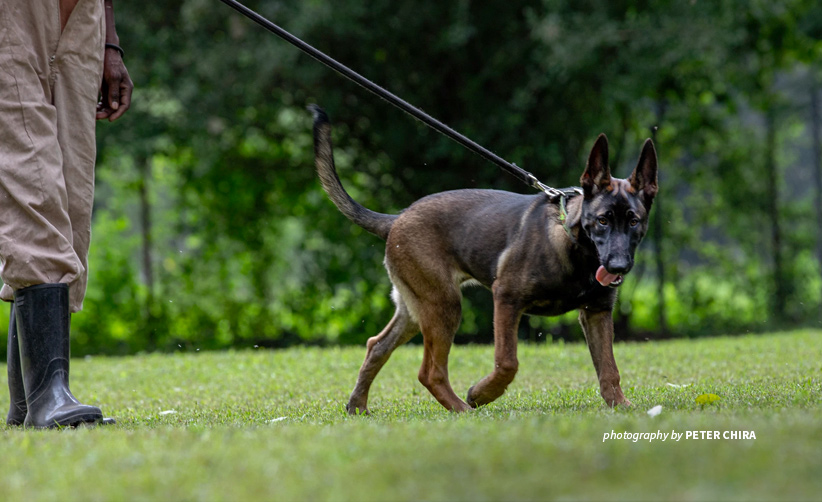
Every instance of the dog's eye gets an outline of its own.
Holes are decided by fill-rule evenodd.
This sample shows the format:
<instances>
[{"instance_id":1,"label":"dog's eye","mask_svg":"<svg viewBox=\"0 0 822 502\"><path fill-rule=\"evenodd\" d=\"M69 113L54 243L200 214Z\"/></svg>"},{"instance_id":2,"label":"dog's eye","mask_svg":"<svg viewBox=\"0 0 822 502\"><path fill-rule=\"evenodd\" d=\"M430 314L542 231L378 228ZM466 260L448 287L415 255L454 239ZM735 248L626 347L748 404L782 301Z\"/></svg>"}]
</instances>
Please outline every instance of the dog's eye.
<instances>
[{"instance_id":1,"label":"dog's eye","mask_svg":"<svg viewBox=\"0 0 822 502\"><path fill-rule=\"evenodd\" d=\"M636 218L632 218L629 223L631 227L634 227L638 225L639 224L639 220Z\"/></svg>"},{"instance_id":2,"label":"dog's eye","mask_svg":"<svg viewBox=\"0 0 822 502\"><path fill-rule=\"evenodd\" d=\"M608 219L604 217L599 217L598 219L598 223L604 226L607 226L608 224Z\"/></svg>"}]
</instances>

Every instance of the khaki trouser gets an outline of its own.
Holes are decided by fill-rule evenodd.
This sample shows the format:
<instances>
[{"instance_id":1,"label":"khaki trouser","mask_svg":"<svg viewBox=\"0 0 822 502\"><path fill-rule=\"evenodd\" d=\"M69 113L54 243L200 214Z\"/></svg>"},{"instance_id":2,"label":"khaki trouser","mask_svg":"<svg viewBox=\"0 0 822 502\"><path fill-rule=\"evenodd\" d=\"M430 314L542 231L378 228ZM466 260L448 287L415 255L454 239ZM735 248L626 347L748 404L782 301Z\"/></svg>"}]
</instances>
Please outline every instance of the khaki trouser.
<instances>
[{"instance_id":1,"label":"khaki trouser","mask_svg":"<svg viewBox=\"0 0 822 502\"><path fill-rule=\"evenodd\" d=\"M105 29L102 0L79 0L61 34L59 0L1 0L0 7L0 277L4 284L0 293L0 300L12 301L14 290L42 283L68 283L70 287L71 312L81 310L87 283L87 259L90 240L94 184L96 106L103 66Z\"/></svg>"}]
</instances>

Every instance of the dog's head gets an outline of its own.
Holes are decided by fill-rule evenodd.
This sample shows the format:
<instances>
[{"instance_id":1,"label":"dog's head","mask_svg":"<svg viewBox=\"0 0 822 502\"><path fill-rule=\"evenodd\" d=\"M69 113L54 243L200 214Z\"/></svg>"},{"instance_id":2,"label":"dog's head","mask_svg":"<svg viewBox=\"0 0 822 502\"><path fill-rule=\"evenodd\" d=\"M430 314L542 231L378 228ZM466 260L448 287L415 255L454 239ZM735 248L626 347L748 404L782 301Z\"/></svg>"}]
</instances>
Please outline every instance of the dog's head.
<instances>
[{"instance_id":1,"label":"dog's head","mask_svg":"<svg viewBox=\"0 0 822 502\"><path fill-rule=\"evenodd\" d=\"M580 179L584 194L581 213L581 222L583 230L596 247L600 265L596 273L596 279L604 286L619 287L624 277L633 267L636 248L646 233L651 206L658 189L657 174L657 156L652 140L646 140L637 165L628 180L611 177L608 158L608 142L605 134L600 134L589 156L586 168Z\"/></svg>"}]
</instances>

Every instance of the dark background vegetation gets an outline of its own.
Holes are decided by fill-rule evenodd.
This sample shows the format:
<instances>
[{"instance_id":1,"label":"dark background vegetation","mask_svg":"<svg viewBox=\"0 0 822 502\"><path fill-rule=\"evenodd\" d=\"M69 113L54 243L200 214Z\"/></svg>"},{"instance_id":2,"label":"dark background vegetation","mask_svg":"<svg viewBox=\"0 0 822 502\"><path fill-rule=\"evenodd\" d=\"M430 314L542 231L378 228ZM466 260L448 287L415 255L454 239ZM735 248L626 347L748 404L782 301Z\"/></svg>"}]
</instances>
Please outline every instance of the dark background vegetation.
<instances>
[{"instance_id":1,"label":"dark background vegetation","mask_svg":"<svg viewBox=\"0 0 822 502\"><path fill-rule=\"evenodd\" d=\"M610 139L612 170L623 177L634 167L642 142L656 125L661 187L651 232L639 253L637 267L621 289L617 315L618 339L634 339L738 333L803 325L820 326L822 260L819 108L822 46L822 3L802 0L664 1L388 1L248 1L246 5L555 187L576 185L595 136L604 131ZM134 107L120 122L98 126L99 158L90 287L83 313L73 316L74 354L239 347L361 343L381 329L391 316L390 286L382 266L383 242L348 222L325 197L314 175L309 103L321 104L332 118L339 174L355 199L380 212L396 212L422 196L442 190L475 187L529 192L526 186L326 68L215 0L116 2L118 30L135 87ZM485 342L492 338L490 294L478 288L467 292L458 342ZM520 336L534 341L581 338L574 314L562 318L525 318Z\"/></svg>"}]
</instances>

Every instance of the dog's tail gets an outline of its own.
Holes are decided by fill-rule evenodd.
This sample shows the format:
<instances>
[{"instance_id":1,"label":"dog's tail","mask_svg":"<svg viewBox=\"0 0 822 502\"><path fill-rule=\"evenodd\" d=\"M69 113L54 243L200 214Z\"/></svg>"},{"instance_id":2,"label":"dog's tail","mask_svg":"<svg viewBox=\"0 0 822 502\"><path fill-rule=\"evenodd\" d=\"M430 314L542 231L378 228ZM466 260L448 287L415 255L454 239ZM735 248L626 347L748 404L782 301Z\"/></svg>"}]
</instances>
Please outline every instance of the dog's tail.
<instances>
[{"instance_id":1,"label":"dog's tail","mask_svg":"<svg viewBox=\"0 0 822 502\"><path fill-rule=\"evenodd\" d=\"M353 200L345 190L337 174L333 157L333 150L331 138L331 125L325 112L318 105L311 105L307 108L314 114L314 145L316 169L320 179L321 185L332 201L343 214L354 223L385 240L397 215L389 215L372 211Z\"/></svg>"}]
</instances>

